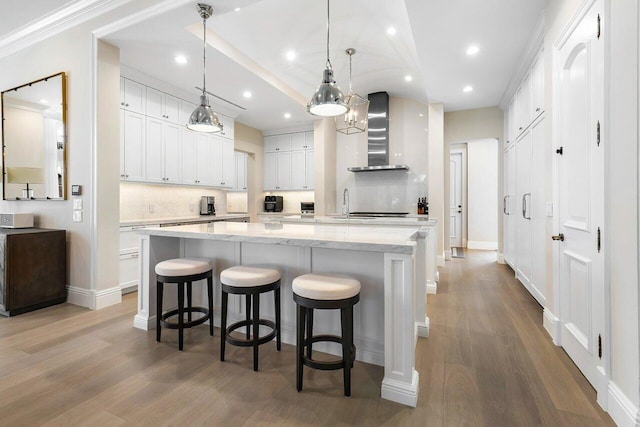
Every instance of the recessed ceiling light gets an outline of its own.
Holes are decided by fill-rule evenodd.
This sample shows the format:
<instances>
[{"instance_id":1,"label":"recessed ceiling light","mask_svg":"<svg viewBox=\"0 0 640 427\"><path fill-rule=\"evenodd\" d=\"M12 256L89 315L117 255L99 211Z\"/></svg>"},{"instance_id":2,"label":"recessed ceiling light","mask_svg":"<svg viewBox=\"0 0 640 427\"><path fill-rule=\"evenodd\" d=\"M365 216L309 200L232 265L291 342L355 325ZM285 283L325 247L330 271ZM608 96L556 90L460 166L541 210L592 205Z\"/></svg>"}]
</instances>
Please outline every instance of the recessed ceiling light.
<instances>
[{"instance_id":1,"label":"recessed ceiling light","mask_svg":"<svg viewBox=\"0 0 640 427\"><path fill-rule=\"evenodd\" d=\"M184 55L176 55L174 58L175 62L182 65L187 64L188 60L187 59Z\"/></svg>"},{"instance_id":2,"label":"recessed ceiling light","mask_svg":"<svg viewBox=\"0 0 640 427\"><path fill-rule=\"evenodd\" d=\"M478 46L476 45L471 45L467 48L466 53L467 55L472 56L477 54L480 50Z\"/></svg>"},{"instance_id":3,"label":"recessed ceiling light","mask_svg":"<svg viewBox=\"0 0 640 427\"><path fill-rule=\"evenodd\" d=\"M388 28L387 29L387 34L393 36L397 34L397 31L395 27L390 27Z\"/></svg>"},{"instance_id":4,"label":"recessed ceiling light","mask_svg":"<svg viewBox=\"0 0 640 427\"><path fill-rule=\"evenodd\" d=\"M292 61L294 61L296 58L296 52L292 50L291 50L287 52L286 51L286 56L287 60Z\"/></svg>"},{"instance_id":5,"label":"recessed ceiling light","mask_svg":"<svg viewBox=\"0 0 640 427\"><path fill-rule=\"evenodd\" d=\"M241 8L239 7L237 7L233 10L237 12L241 10Z\"/></svg>"},{"instance_id":6,"label":"recessed ceiling light","mask_svg":"<svg viewBox=\"0 0 640 427\"><path fill-rule=\"evenodd\" d=\"M47 104L49 102L45 99L41 99L39 102L43 104Z\"/></svg>"},{"instance_id":7,"label":"recessed ceiling light","mask_svg":"<svg viewBox=\"0 0 640 427\"><path fill-rule=\"evenodd\" d=\"M405 75L404 80L407 82L411 82L412 80L412 76L410 75Z\"/></svg>"},{"instance_id":8,"label":"recessed ceiling light","mask_svg":"<svg viewBox=\"0 0 640 427\"><path fill-rule=\"evenodd\" d=\"M424 117L424 114L422 113L417 114L420 116L418 117Z\"/></svg>"},{"instance_id":9,"label":"recessed ceiling light","mask_svg":"<svg viewBox=\"0 0 640 427\"><path fill-rule=\"evenodd\" d=\"M284 113L284 117L285 119L289 119L291 118L291 114L289 113Z\"/></svg>"},{"instance_id":10,"label":"recessed ceiling light","mask_svg":"<svg viewBox=\"0 0 640 427\"><path fill-rule=\"evenodd\" d=\"M465 93L471 92L473 91L473 87L469 85L468 85L463 88L463 92L467 92Z\"/></svg>"},{"instance_id":11,"label":"recessed ceiling light","mask_svg":"<svg viewBox=\"0 0 640 427\"><path fill-rule=\"evenodd\" d=\"M243 92L243 96L246 98L252 98L252 93L249 91L247 90Z\"/></svg>"}]
</instances>

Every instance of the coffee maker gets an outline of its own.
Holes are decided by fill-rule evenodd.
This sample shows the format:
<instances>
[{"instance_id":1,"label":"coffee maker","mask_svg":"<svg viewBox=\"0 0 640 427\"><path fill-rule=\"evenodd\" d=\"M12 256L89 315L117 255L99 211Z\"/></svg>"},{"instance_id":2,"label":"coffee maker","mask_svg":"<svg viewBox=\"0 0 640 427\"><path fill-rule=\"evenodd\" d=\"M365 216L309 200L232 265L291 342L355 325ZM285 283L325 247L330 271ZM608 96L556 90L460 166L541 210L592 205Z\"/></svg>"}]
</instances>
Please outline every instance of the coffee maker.
<instances>
[{"instance_id":1,"label":"coffee maker","mask_svg":"<svg viewBox=\"0 0 640 427\"><path fill-rule=\"evenodd\" d=\"M200 209L200 215L215 215L215 197L213 196L202 196L201 198Z\"/></svg>"}]
</instances>

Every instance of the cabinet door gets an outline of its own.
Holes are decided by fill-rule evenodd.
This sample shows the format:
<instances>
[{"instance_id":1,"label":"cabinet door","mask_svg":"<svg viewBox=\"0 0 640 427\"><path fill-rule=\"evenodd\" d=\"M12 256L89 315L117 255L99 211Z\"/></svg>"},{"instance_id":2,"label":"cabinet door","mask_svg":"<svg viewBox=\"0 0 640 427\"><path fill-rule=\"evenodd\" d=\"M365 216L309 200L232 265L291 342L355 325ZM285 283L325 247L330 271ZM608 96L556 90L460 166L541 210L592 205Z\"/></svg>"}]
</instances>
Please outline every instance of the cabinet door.
<instances>
[{"instance_id":1,"label":"cabinet door","mask_svg":"<svg viewBox=\"0 0 640 427\"><path fill-rule=\"evenodd\" d=\"M312 131L309 131L305 132L305 148L308 149L313 149L314 147L314 132Z\"/></svg>"},{"instance_id":2,"label":"cabinet door","mask_svg":"<svg viewBox=\"0 0 640 427\"><path fill-rule=\"evenodd\" d=\"M120 166L119 171L120 175L120 179L125 179L125 110L120 108L120 140L119 144ZM121 77L121 83L123 80Z\"/></svg>"},{"instance_id":3,"label":"cabinet door","mask_svg":"<svg viewBox=\"0 0 640 427\"><path fill-rule=\"evenodd\" d=\"M544 57L543 55L544 51L541 51L537 57L532 68L531 77L531 87L532 93L531 97L532 99L531 103L532 109L532 119L536 118L543 112L545 107L544 98Z\"/></svg>"},{"instance_id":4,"label":"cabinet door","mask_svg":"<svg viewBox=\"0 0 640 427\"><path fill-rule=\"evenodd\" d=\"M517 133L516 118L517 114L516 113L516 106L517 104L516 99L516 95L514 97L509 105L508 110L508 126L507 124L508 133L507 140L511 143L515 142L518 132Z\"/></svg>"},{"instance_id":5,"label":"cabinet door","mask_svg":"<svg viewBox=\"0 0 640 427\"><path fill-rule=\"evenodd\" d=\"M180 100L173 96L164 93L163 114L165 119L171 122L176 124L180 123Z\"/></svg>"},{"instance_id":6,"label":"cabinet door","mask_svg":"<svg viewBox=\"0 0 640 427\"><path fill-rule=\"evenodd\" d=\"M163 98L164 94L161 92L152 88L147 88L146 93L146 115L153 118L162 119L164 118L163 109Z\"/></svg>"},{"instance_id":7,"label":"cabinet door","mask_svg":"<svg viewBox=\"0 0 640 427\"><path fill-rule=\"evenodd\" d=\"M528 127L531 122L532 115L531 112L531 77L529 73L523 81L518 91L517 100L517 132L518 134Z\"/></svg>"},{"instance_id":8,"label":"cabinet door","mask_svg":"<svg viewBox=\"0 0 640 427\"><path fill-rule=\"evenodd\" d=\"M277 135L276 138L277 143L276 147L276 151L290 151L291 149L292 135L290 134L287 134L283 135Z\"/></svg>"},{"instance_id":9,"label":"cabinet door","mask_svg":"<svg viewBox=\"0 0 640 427\"><path fill-rule=\"evenodd\" d=\"M213 185L212 166L212 154L213 136L197 133L195 134L196 146L196 183L200 185L205 185L209 186Z\"/></svg>"},{"instance_id":10,"label":"cabinet door","mask_svg":"<svg viewBox=\"0 0 640 427\"><path fill-rule=\"evenodd\" d=\"M264 137L264 149L265 153L272 152L276 152L278 147L278 136L268 136Z\"/></svg>"},{"instance_id":11,"label":"cabinet door","mask_svg":"<svg viewBox=\"0 0 640 427\"><path fill-rule=\"evenodd\" d=\"M124 78L124 108L130 111L133 111L138 113L145 114L146 92L146 87L143 85L133 81Z\"/></svg>"},{"instance_id":12,"label":"cabinet door","mask_svg":"<svg viewBox=\"0 0 640 427\"><path fill-rule=\"evenodd\" d=\"M221 158L222 162L222 180L221 185L224 187L232 187L235 175L235 164L234 145L233 141L222 137L222 154Z\"/></svg>"},{"instance_id":13,"label":"cabinet door","mask_svg":"<svg viewBox=\"0 0 640 427\"><path fill-rule=\"evenodd\" d=\"M211 158L209 166L210 170L211 177L211 181L212 185L217 186L222 186L223 178L223 173L222 169L223 165L223 142L222 144L223 139L220 134L210 135L210 142Z\"/></svg>"},{"instance_id":14,"label":"cabinet door","mask_svg":"<svg viewBox=\"0 0 640 427\"><path fill-rule=\"evenodd\" d=\"M163 121L155 118L147 117L146 120L146 168L145 181L152 182L164 182L163 147Z\"/></svg>"},{"instance_id":15,"label":"cabinet door","mask_svg":"<svg viewBox=\"0 0 640 427\"><path fill-rule=\"evenodd\" d=\"M287 190L291 189L291 151L286 151L284 152L277 152L278 157L277 178L278 182L277 183L276 189L281 190Z\"/></svg>"},{"instance_id":16,"label":"cabinet door","mask_svg":"<svg viewBox=\"0 0 640 427\"><path fill-rule=\"evenodd\" d=\"M531 171L532 147L532 138L530 130L526 130L516 142L516 208L514 213L516 218L515 223L516 233L516 270L517 276L526 287L529 287L532 269L531 259L532 253L531 246L532 242L531 229L531 203L532 199L531 182L532 175Z\"/></svg>"},{"instance_id":17,"label":"cabinet door","mask_svg":"<svg viewBox=\"0 0 640 427\"><path fill-rule=\"evenodd\" d=\"M192 185L197 184L196 163L196 148L195 141L196 133L182 127L181 144L181 182L184 184L188 184Z\"/></svg>"},{"instance_id":18,"label":"cabinet door","mask_svg":"<svg viewBox=\"0 0 640 427\"><path fill-rule=\"evenodd\" d=\"M125 108L125 79L122 77L120 77L120 108Z\"/></svg>"},{"instance_id":19,"label":"cabinet door","mask_svg":"<svg viewBox=\"0 0 640 427\"><path fill-rule=\"evenodd\" d=\"M124 111L124 142L123 146L124 158L124 179L128 180L143 181L145 177L145 164L144 160L145 154L145 117L141 114L130 111Z\"/></svg>"},{"instance_id":20,"label":"cabinet door","mask_svg":"<svg viewBox=\"0 0 640 427\"><path fill-rule=\"evenodd\" d=\"M514 251L515 245L515 223L517 212L515 208L516 204L516 181L515 148L515 144L512 144L505 149L504 158L504 167L505 171L504 176L503 222L504 230L504 253L505 261L515 269L515 255Z\"/></svg>"},{"instance_id":21,"label":"cabinet door","mask_svg":"<svg viewBox=\"0 0 640 427\"><path fill-rule=\"evenodd\" d=\"M197 106L194 104L187 101L182 100L180 104L180 115L179 124L186 125L188 122L191 114L195 109Z\"/></svg>"},{"instance_id":22,"label":"cabinet door","mask_svg":"<svg viewBox=\"0 0 640 427\"><path fill-rule=\"evenodd\" d=\"M235 186L236 190L241 191L247 191L247 155L243 153L236 155L236 181Z\"/></svg>"},{"instance_id":23,"label":"cabinet door","mask_svg":"<svg viewBox=\"0 0 640 427\"><path fill-rule=\"evenodd\" d=\"M269 191L276 190L277 185L278 181L278 153L274 152L265 153L264 178L264 190Z\"/></svg>"},{"instance_id":24,"label":"cabinet door","mask_svg":"<svg viewBox=\"0 0 640 427\"><path fill-rule=\"evenodd\" d=\"M302 150L306 148L306 140L304 131L299 133L296 133L291 135L291 150L293 151L298 150Z\"/></svg>"},{"instance_id":25,"label":"cabinet door","mask_svg":"<svg viewBox=\"0 0 640 427\"><path fill-rule=\"evenodd\" d=\"M234 138L234 119L230 117L222 115L218 115L223 125L223 130L220 134L225 138L233 140Z\"/></svg>"},{"instance_id":26,"label":"cabinet door","mask_svg":"<svg viewBox=\"0 0 640 427\"><path fill-rule=\"evenodd\" d=\"M305 163L306 169L305 174L306 176L304 190L310 190L314 188L314 150L307 149L305 152Z\"/></svg>"},{"instance_id":27,"label":"cabinet door","mask_svg":"<svg viewBox=\"0 0 640 427\"><path fill-rule=\"evenodd\" d=\"M165 122L163 131L164 161L164 181L170 183L181 183L181 163L180 140L182 127L179 125Z\"/></svg>"},{"instance_id":28,"label":"cabinet door","mask_svg":"<svg viewBox=\"0 0 640 427\"><path fill-rule=\"evenodd\" d=\"M291 151L291 189L296 190L300 190L304 189L306 185L306 181L305 150L301 149L302 150Z\"/></svg>"},{"instance_id":29,"label":"cabinet door","mask_svg":"<svg viewBox=\"0 0 640 427\"><path fill-rule=\"evenodd\" d=\"M531 168L532 175L531 186L531 239L531 264L530 291L543 307L546 303L546 247L548 237L546 233L546 213L545 182L547 175L546 171L545 138L545 119L543 115L531 125L531 139L532 143Z\"/></svg>"}]
</instances>

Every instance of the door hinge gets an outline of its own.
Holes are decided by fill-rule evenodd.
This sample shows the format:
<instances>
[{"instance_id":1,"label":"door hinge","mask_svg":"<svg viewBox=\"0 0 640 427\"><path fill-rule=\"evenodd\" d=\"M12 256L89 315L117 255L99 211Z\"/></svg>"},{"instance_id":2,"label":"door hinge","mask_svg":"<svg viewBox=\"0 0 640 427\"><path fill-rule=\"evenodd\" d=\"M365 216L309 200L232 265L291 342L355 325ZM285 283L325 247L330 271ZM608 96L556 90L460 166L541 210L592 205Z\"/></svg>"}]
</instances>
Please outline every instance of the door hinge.
<instances>
[{"instance_id":1,"label":"door hinge","mask_svg":"<svg viewBox=\"0 0 640 427\"><path fill-rule=\"evenodd\" d=\"M598 337L598 355L599 359L602 359L602 341L601 334L599 334Z\"/></svg>"},{"instance_id":2,"label":"door hinge","mask_svg":"<svg viewBox=\"0 0 640 427\"><path fill-rule=\"evenodd\" d=\"M556 148L556 153L562 155L563 155L563 148L562 146L560 147L557 149Z\"/></svg>"},{"instance_id":3,"label":"door hinge","mask_svg":"<svg viewBox=\"0 0 640 427\"><path fill-rule=\"evenodd\" d=\"M601 126L599 121L597 121L596 131L597 131L597 137L596 139L598 148L600 146L601 138Z\"/></svg>"},{"instance_id":4,"label":"door hinge","mask_svg":"<svg viewBox=\"0 0 640 427\"><path fill-rule=\"evenodd\" d=\"M601 33L601 19L600 14L598 14L597 19L597 39L600 39Z\"/></svg>"},{"instance_id":5,"label":"door hinge","mask_svg":"<svg viewBox=\"0 0 640 427\"><path fill-rule=\"evenodd\" d=\"M598 227L597 232L597 248L599 254L601 250L601 231L600 227Z\"/></svg>"}]
</instances>

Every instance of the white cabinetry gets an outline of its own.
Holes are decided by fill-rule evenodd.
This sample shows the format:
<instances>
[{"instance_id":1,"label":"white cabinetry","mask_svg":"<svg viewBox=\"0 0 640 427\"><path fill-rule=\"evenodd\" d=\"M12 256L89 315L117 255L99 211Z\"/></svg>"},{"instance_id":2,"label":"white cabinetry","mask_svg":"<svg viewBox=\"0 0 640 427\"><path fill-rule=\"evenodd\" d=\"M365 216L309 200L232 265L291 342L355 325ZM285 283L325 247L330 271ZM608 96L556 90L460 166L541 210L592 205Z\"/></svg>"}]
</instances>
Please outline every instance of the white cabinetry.
<instances>
[{"instance_id":1,"label":"white cabinetry","mask_svg":"<svg viewBox=\"0 0 640 427\"><path fill-rule=\"evenodd\" d=\"M233 140L234 138L234 119L230 117L219 114L218 115L218 116L223 125L223 129L220 135L225 138Z\"/></svg>"},{"instance_id":2,"label":"white cabinetry","mask_svg":"<svg viewBox=\"0 0 640 427\"><path fill-rule=\"evenodd\" d=\"M146 146L146 182L152 182L181 183L180 139L181 131L181 127L175 124L149 117L146 120L147 127L146 128L147 141Z\"/></svg>"},{"instance_id":3,"label":"white cabinetry","mask_svg":"<svg viewBox=\"0 0 640 427\"><path fill-rule=\"evenodd\" d=\"M121 77L120 80L120 107L126 110L136 112L141 114L145 114L146 86L128 79Z\"/></svg>"},{"instance_id":4,"label":"white cabinetry","mask_svg":"<svg viewBox=\"0 0 640 427\"><path fill-rule=\"evenodd\" d=\"M546 194L545 189L546 169L545 154L544 79L544 68L542 52L540 52L505 112L507 135L504 154L504 197L503 201L504 255L506 262L513 267L519 280L541 305L545 306L546 256Z\"/></svg>"},{"instance_id":5,"label":"white cabinetry","mask_svg":"<svg viewBox=\"0 0 640 427\"><path fill-rule=\"evenodd\" d=\"M233 185L233 191L247 191L247 153L235 153L235 177Z\"/></svg>"},{"instance_id":6,"label":"white cabinetry","mask_svg":"<svg viewBox=\"0 0 640 427\"><path fill-rule=\"evenodd\" d=\"M145 130L145 117L141 114L125 110L120 110L121 117L120 134L120 176L122 180L139 181L144 181L145 177L145 147L146 143Z\"/></svg>"},{"instance_id":7,"label":"white cabinetry","mask_svg":"<svg viewBox=\"0 0 640 427\"><path fill-rule=\"evenodd\" d=\"M146 90L146 112L147 116L166 120L175 123L180 123L180 99L152 88L148 87Z\"/></svg>"},{"instance_id":8,"label":"white cabinetry","mask_svg":"<svg viewBox=\"0 0 640 427\"><path fill-rule=\"evenodd\" d=\"M290 134L269 136L264 138L265 153L264 176L264 191L283 190L308 190L313 189L313 132L299 132Z\"/></svg>"}]
</instances>

